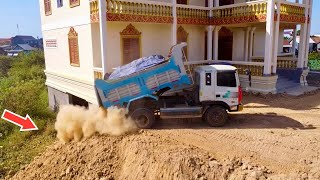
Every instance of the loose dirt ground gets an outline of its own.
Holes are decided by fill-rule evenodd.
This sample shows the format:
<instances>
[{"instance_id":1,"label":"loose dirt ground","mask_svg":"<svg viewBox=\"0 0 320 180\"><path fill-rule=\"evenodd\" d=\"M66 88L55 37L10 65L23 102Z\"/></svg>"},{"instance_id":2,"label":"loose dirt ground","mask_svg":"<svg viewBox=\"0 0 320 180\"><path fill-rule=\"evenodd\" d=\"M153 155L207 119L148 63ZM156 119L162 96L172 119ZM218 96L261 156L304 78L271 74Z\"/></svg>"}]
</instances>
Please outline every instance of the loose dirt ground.
<instances>
[{"instance_id":1,"label":"loose dirt ground","mask_svg":"<svg viewBox=\"0 0 320 180\"><path fill-rule=\"evenodd\" d=\"M320 179L320 91L299 97L291 97L284 95L257 95L247 94L244 98L245 110L240 113L232 113L227 125L222 128L211 128L202 122L189 122L181 120L174 122L163 121L157 124L154 130L142 130L137 133L120 137L104 136L95 136L80 142L74 142L64 145L58 142L51 146L41 155L15 175L12 179L143 179Z\"/></svg>"}]
</instances>

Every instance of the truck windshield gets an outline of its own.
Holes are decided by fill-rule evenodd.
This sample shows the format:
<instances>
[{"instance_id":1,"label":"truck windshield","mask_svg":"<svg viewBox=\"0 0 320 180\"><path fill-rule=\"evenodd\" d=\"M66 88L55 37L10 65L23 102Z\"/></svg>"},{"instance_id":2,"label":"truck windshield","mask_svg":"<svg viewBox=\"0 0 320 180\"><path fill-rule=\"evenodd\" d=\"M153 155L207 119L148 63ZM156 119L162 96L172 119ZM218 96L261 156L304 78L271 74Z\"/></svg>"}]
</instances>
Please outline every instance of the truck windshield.
<instances>
[{"instance_id":1,"label":"truck windshield","mask_svg":"<svg viewBox=\"0 0 320 180\"><path fill-rule=\"evenodd\" d=\"M223 71L221 72L217 72L217 86L230 87L237 87L235 71Z\"/></svg>"}]
</instances>

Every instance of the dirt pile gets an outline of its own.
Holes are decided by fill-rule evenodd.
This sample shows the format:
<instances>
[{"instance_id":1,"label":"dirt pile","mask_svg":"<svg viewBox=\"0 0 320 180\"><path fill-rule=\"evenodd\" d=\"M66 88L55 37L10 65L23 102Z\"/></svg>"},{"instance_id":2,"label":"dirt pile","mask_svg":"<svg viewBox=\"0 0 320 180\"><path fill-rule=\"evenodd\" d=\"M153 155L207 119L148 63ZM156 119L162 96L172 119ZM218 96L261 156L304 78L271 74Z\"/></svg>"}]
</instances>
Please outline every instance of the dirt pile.
<instances>
[{"instance_id":1,"label":"dirt pile","mask_svg":"<svg viewBox=\"0 0 320 180\"><path fill-rule=\"evenodd\" d=\"M47 150L45 153L38 157L31 163L13 177L11 179L70 179L74 178L79 179L223 179L239 179L248 178L257 179L255 178L265 179L271 172L264 167L255 166L240 159L225 159L221 161L216 160L214 156L202 150L192 146L183 144L176 141L157 136L148 132L141 132L138 134L118 137L110 136L97 136L78 142L72 142L64 145L58 142Z\"/></svg>"},{"instance_id":2,"label":"dirt pile","mask_svg":"<svg viewBox=\"0 0 320 180\"><path fill-rule=\"evenodd\" d=\"M205 123L195 122L189 122L185 124L181 122L158 125L153 130L143 131L134 134L115 136L105 135L101 136L97 135L83 139L79 142L72 141L71 143L63 144L59 142L52 146L29 165L15 175L13 179L141 179L236 179L320 179L320 120L320 91L299 97L292 97L285 95L269 95L263 96L247 94L244 99L245 108L243 112L230 114L230 120L224 128L210 128Z\"/></svg>"},{"instance_id":3,"label":"dirt pile","mask_svg":"<svg viewBox=\"0 0 320 180\"><path fill-rule=\"evenodd\" d=\"M105 109L94 106L89 107L89 109L85 109L84 107L68 105L64 105L66 106L62 106L57 116L57 120L55 124L55 128L57 131L57 135L58 139L65 143L70 141L74 139L74 140L78 141L82 139L82 136L86 138L91 137L94 133L114 135L120 135L138 130L134 122L130 117L126 117L126 110L115 107L111 107L106 110Z\"/></svg>"}]
</instances>

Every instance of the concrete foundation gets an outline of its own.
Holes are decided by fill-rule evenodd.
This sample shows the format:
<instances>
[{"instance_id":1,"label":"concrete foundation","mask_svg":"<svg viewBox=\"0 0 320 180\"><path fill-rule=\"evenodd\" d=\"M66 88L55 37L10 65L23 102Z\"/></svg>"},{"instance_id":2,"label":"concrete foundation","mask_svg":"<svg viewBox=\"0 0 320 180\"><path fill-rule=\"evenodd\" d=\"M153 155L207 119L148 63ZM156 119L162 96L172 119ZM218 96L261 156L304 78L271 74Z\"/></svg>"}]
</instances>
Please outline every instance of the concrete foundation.
<instances>
[{"instance_id":1,"label":"concrete foundation","mask_svg":"<svg viewBox=\"0 0 320 180\"><path fill-rule=\"evenodd\" d=\"M251 87L250 85L249 76L247 75L239 75L240 81L240 83L244 91L256 92L265 93L276 93L276 85L278 77L277 75L271 76L252 76L251 79Z\"/></svg>"},{"instance_id":2,"label":"concrete foundation","mask_svg":"<svg viewBox=\"0 0 320 180\"><path fill-rule=\"evenodd\" d=\"M56 111L58 110L60 105L64 105L71 104L71 95L70 95L67 93L62 92L49 86L48 85L48 89L49 105L50 109L54 110L52 111Z\"/></svg>"}]
</instances>

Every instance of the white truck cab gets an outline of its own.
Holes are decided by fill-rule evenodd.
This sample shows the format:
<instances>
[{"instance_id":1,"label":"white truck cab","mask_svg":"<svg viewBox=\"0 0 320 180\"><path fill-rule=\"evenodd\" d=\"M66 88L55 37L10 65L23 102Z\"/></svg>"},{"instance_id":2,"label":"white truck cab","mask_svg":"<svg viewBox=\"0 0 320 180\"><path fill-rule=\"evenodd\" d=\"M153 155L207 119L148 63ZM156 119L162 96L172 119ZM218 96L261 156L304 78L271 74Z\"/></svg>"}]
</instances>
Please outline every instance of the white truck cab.
<instances>
[{"instance_id":1,"label":"white truck cab","mask_svg":"<svg viewBox=\"0 0 320 180\"><path fill-rule=\"evenodd\" d=\"M204 66L200 66L195 69L194 77L195 85L199 87L199 101L202 103L208 103L213 102L223 104L228 107L228 111L237 111L242 110L241 99L242 101L242 93L239 80L238 74L236 68L232 66L228 65L206 65Z\"/></svg>"}]
</instances>

